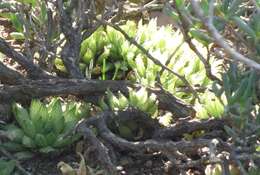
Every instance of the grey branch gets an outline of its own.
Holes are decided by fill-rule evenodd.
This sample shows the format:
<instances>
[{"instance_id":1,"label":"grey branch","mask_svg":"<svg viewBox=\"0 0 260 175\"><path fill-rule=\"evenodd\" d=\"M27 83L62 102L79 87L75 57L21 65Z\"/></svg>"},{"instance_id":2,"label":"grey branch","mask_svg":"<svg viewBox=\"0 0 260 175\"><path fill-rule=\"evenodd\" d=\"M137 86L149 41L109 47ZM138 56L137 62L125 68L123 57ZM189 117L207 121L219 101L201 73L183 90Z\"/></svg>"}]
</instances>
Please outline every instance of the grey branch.
<instances>
[{"instance_id":1,"label":"grey branch","mask_svg":"<svg viewBox=\"0 0 260 175\"><path fill-rule=\"evenodd\" d=\"M99 80L91 80L69 79L51 79L49 80L42 80L34 81L26 80L25 83L14 86L4 85L0 87L0 101L16 101L23 102L29 100L33 98L39 98L58 95L65 95L69 94L79 96L86 96L87 100L93 96L103 96L108 88L113 92L117 92L119 91L127 95L128 93L129 87L134 88L140 88L141 85L137 84L133 84L127 81L121 81L105 80L107 81ZM148 88L148 91L157 95L159 102L159 108L167 110L172 112L178 117L182 118L194 115L195 111L191 106L186 104L172 95L160 89Z\"/></svg>"},{"instance_id":2,"label":"grey branch","mask_svg":"<svg viewBox=\"0 0 260 175\"><path fill-rule=\"evenodd\" d=\"M22 82L24 82L24 77L18 72L6 66L1 62L0 63L0 80L2 83L9 84L18 84Z\"/></svg>"}]
</instances>

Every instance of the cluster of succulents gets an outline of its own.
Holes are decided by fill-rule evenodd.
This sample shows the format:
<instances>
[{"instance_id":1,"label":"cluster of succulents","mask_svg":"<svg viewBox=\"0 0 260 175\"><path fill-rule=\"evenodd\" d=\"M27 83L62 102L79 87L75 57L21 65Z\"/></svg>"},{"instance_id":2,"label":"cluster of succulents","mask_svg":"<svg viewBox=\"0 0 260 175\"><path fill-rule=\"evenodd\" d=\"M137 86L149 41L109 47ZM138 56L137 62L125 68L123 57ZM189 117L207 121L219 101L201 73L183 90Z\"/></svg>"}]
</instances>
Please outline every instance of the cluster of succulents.
<instances>
[{"instance_id":1,"label":"cluster of succulents","mask_svg":"<svg viewBox=\"0 0 260 175\"><path fill-rule=\"evenodd\" d=\"M171 73L165 70L163 72L161 67L157 65L151 60L141 51L136 47L128 42L120 32L111 27L107 26L107 28L101 27L88 38L82 42L80 54L81 59L80 66L83 72L85 71L87 78L96 78L104 80L109 79L127 79L141 84L147 86L154 87L155 83L159 78L163 88L187 102L191 102L193 95L191 92L187 92L184 87L185 85L180 79ZM134 38L138 43L148 50L150 54L160 61L160 62L179 74L184 76L192 86L209 89L211 87L213 82L206 76L206 71L203 64L198 57L190 50L189 46L185 43L180 31L175 31L169 26L158 27L156 19L152 19L148 24L143 24L142 20L137 24L132 21L128 21L123 25L121 27L129 36ZM197 114L211 115L218 116L223 113L223 105L219 103L217 105L218 112L208 112L213 107L205 106L205 103L196 102L197 109L201 109ZM212 68L212 73L220 77L219 73L221 61L213 59L209 60ZM210 106L216 106L215 96L211 93L205 93L201 95L204 102L210 102ZM204 45L197 42L196 45L201 52L206 58L207 50L202 46ZM63 63L61 62L58 66Z\"/></svg>"},{"instance_id":2,"label":"cluster of succulents","mask_svg":"<svg viewBox=\"0 0 260 175\"><path fill-rule=\"evenodd\" d=\"M111 92L112 91L107 90L108 103L105 103L103 99L100 103L100 106L104 109L110 109L114 111L123 111L132 108L140 110L150 115L151 116L156 116L158 112L158 101L155 94L149 94L145 88L141 88L137 91L134 90L130 88L129 91L129 97L127 97L120 92L119 91L116 95Z\"/></svg>"},{"instance_id":3,"label":"cluster of succulents","mask_svg":"<svg viewBox=\"0 0 260 175\"><path fill-rule=\"evenodd\" d=\"M126 40L122 34L111 27L107 26L107 28L101 27L94 32L91 36L86 39L81 43L80 58L80 68L87 78L93 78L105 80L108 79L124 79L129 68L127 61L128 54L130 53L130 50L135 50L137 49L130 45L130 43ZM136 29L137 31L136 24L132 21L128 21L126 24L121 26L123 30L125 30L130 36L134 36ZM66 70L61 60L57 58L55 62L56 67L61 71L65 72Z\"/></svg>"},{"instance_id":4,"label":"cluster of succulents","mask_svg":"<svg viewBox=\"0 0 260 175\"><path fill-rule=\"evenodd\" d=\"M143 45L155 58L172 70L185 77L192 86L201 88L210 89L213 83L206 75L205 67L198 57L192 52L187 44L183 42L183 37L179 31L172 32L174 31L168 27L157 27L156 20L151 20L149 24L143 25L139 23L136 37L137 41ZM147 86L154 86L159 77L162 87L176 96L190 103L193 98L193 93L185 91L185 84L176 76L166 70L162 71L160 66L157 65L141 52L136 52L135 57L128 57L128 63L134 72L135 81ZM224 107L223 105L214 94L207 90L200 94L201 100L195 102L195 107L197 110L197 116L201 118L210 117L208 116L218 117L222 115L224 111ZM212 58L210 62L213 74L219 77L222 77L219 73L221 69L220 64L221 66L222 61ZM206 58L207 50L203 46L203 45L197 42L196 46ZM148 34L152 33L152 35ZM143 32L148 31L150 32Z\"/></svg>"},{"instance_id":5,"label":"cluster of succulents","mask_svg":"<svg viewBox=\"0 0 260 175\"><path fill-rule=\"evenodd\" d=\"M20 151L26 151L26 150L46 153L51 152L69 145L76 141L80 136L79 134L73 135L71 133L77 122L82 118L88 115L89 110L89 106L84 103L78 103L72 102L62 105L59 99L55 98L47 105L44 104L38 100L32 100L29 110L25 109L19 104L13 104L13 110L17 124L11 124L3 126L2 130L7 136L9 140L0 145L11 151L19 152Z\"/></svg>"}]
</instances>

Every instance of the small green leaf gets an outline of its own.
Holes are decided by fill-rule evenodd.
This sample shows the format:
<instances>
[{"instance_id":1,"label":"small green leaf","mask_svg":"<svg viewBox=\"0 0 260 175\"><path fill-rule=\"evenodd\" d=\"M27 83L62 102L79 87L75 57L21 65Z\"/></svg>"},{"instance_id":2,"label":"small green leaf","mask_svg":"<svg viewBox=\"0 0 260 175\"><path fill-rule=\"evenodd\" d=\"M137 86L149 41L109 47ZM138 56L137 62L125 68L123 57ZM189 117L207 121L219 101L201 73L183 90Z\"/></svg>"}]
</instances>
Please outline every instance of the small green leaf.
<instances>
[{"instance_id":1,"label":"small green leaf","mask_svg":"<svg viewBox=\"0 0 260 175\"><path fill-rule=\"evenodd\" d=\"M119 131L120 136L121 136L127 139L133 139L134 136L132 132L129 128L130 127L125 126L121 124L118 129Z\"/></svg>"},{"instance_id":2,"label":"small green leaf","mask_svg":"<svg viewBox=\"0 0 260 175\"><path fill-rule=\"evenodd\" d=\"M233 129L228 126L225 125L224 128L227 134L232 137L235 138L237 138L238 137L236 133Z\"/></svg>"},{"instance_id":3,"label":"small green leaf","mask_svg":"<svg viewBox=\"0 0 260 175\"><path fill-rule=\"evenodd\" d=\"M32 5L34 8L36 6L37 0L15 0L24 4Z\"/></svg>"},{"instance_id":4,"label":"small green leaf","mask_svg":"<svg viewBox=\"0 0 260 175\"><path fill-rule=\"evenodd\" d=\"M82 136L78 134L75 135L71 136L65 138L61 137L57 139L58 140L54 143L53 147L56 148L60 148L70 145L76 141Z\"/></svg>"},{"instance_id":5,"label":"small green leaf","mask_svg":"<svg viewBox=\"0 0 260 175\"><path fill-rule=\"evenodd\" d=\"M257 152L260 152L260 146L257 146L256 149Z\"/></svg>"},{"instance_id":6,"label":"small green leaf","mask_svg":"<svg viewBox=\"0 0 260 175\"><path fill-rule=\"evenodd\" d=\"M35 126L34 126L32 121L31 121L28 113L26 109L24 109L21 105L17 104L14 104L13 107L13 111L15 115L15 117L17 121L22 128L25 134L32 138L34 137L36 131Z\"/></svg>"},{"instance_id":7,"label":"small green leaf","mask_svg":"<svg viewBox=\"0 0 260 175\"><path fill-rule=\"evenodd\" d=\"M129 105L128 99L121 93L119 93L119 109L122 110L126 109Z\"/></svg>"},{"instance_id":8,"label":"small green leaf","mask_svg":"<svg viewBox=\"0 0 260 175\"><path fill-rule=\"evenodd\" d=\"M41 133L42 131L43 133L43 128L44 124L41 113L42 111L43 104L38 100L33 100L31 101L30 112L30 117L32 121L34 126L35 126L36 131Z\"/></svg>"},{"instance_id":9,"label":"small green leaf","mask_svg":"<svg viewBox=\"0 0 260 175\"><path fill-rule=\"evenodd\" d=\"M41 9L40 7L40 21L42 25L46 22L47 18L47 9L46 5L44 1L42 1L40 5Z\"/></svg>"},{"instance_id":10,"label":"small green leaf","mask_svg":"<svg viewBox=\"0 0 260 175\"><path fill-rule=\"evenodd\" d=\"M235 16L231 18L233 19L233 20L239 28L241 30L247 34L254 39L256 39L256 35L253 29L243 20L239 17Z\"/></svg>"},{"instance_id":11,"label":"small green leaf","mask_svg":"<svg viewBox=\"0 0 260 175\"><path fill-rule=\"evenodd\" d=\"M231 0L223 0L222 7L221 5L222 10L224 13L225 14L229 13L228 12L228 8L230 4Z\"/></svg>"},{"instance_id":12,"label":"small green leaf","mask_svg":"<svg viewBox=\"0 0 260 175\"><path fill-rule=\"evenodd\" d=\"M179 17L177 13L176 11L175 13L175 11L171 6L169 3L165 3L167 4L163 7L163 13L170 17L175 21L179 21Z\"/></svg>"},{"instance_id":13,"label":"small green leaf","mask_svg":"<svg viewBox=\"0 0 260 175\"><path fill-rule=\"evenodd\" d=\"M234 14L238 11L239 7L243 1L244 0L233 0L229 8L228 12L228 16L230 17L234 15L236 15Z\"/></svg>"},{"instance_id":14,"label":"small green leaf","mask_svg":"<svg viewBox=\"0 0 260 175\"><path fill-rule=\"evenodd\" d=\"M198 40L199 41L204 45L209 45L213 40L212 38L208 36L205 32L202 31L197 29L191 28L190 31L191 36Z\"/></svg>"},{"instance_id":15,"label":"small green leaf","mask_svg":"<svg viewBox=\"0 0 260 175\"><path fill-rule=\"evenodd\" d=\"M47 145L53 145L57 139L58 135L57 135L53 133L48 133L50 134L47 134L45 138L46 138Z\"/></svg>"},{"instance_id":16,"label":"small green leaf","mask_svg":"<svg viewBox=\"0 0 260 175\"><path fill-rule=\"evenodd\" d=\"M11 32L10 35L11 38L17 40L24 40L25 38L24 34L20 32Z\"/></svg>"},{"instance_id":17,"label":"small green leaf","mask_svg":"<svg viewBox=\"0 0 260 175\"><path fill-rule=\"evenodd\" d=\"M175 0L176 7L180 9L184 7L184 0Z\"/></svg>"},{"instance_id":18,"label":"small green leaf","mask_svg":"<svg viewBox=\"0 0 260 175\"><path fill-rule=\"evenodd\" d=\"M105 110L109 110L109 106L105 103L103 97L99 102L99 107L100 105L101 109L105 111Z\"/></svg>"},{"instance_id":19,"label":"small green leaf","mask_svg":"<svg viewBox=\"0 0 260 175\"><path fill-rule=\"evenodd\" d=\"M12 23L12 24L17 32L18 32L22 33L23 31L23 24L22 24L18 14L16 14L12 13L11 15L10 13L10 19Z\"/></svg>"},{"instance_id":20,"label":"small green leaf","mask_svg":"<svg viewBox=\"0 0 260 175\"><path fill-rule=\"evenodd\" d=\"M114 110L118 110L119 102L118 98L109 90L107 90L108 101L109 103L110 108Z\"/></svg>"},{"instance_id":21,"label":"small green leaf","mask_svg":"<svg viewBox=\"0 0 260 175\"><path fill-rule=\"evenodd\" d=\"M14 172L15 166L16 164L14 160L7 161L3 160L0 159L0 174L3 175L12 175L13 170Z\"/></svg>"},{"instance_id":22,"label":"small green leaf","mask_svg":"<svg viewBox=\"0 0 260 175\"><path fill-rule=\"evenodd\" d=\"M48 122L52 122L53 124L53 128L54 132L58 134L61 133L64 127L64 123L65 121L63 115L63 113L60 101L59 99L53 99L50 104L48 108L49 108L49 114L51 118L52 119Z\"/></svg>"},{"instance_id":23,"label":"small green leaf","mask_svg":"<svg viewBox=\"0 0 260 175\"><path fill-rule=\"evenodd\" d=\"M231 87L230 80L227 74L224 74L223 77L223 85L226 98L229 98L230 97L232 92L231 91Z\"/></svg>"},{"instance_id":24,"label":"small green leaf","mask_svg":"<svg viewBox=\"0 0 260 175\"><path fill-rule=\"evenodd\" d=\"M201 7L205 15L207 15L209 10L209 5L208 0L202 0L200 4Z\"/></svg>"},{"instance_id":25,"label":"small green leaf","mask_svg":"<svg viewBox=\"0 0 260 175\"><path fill-rule=\"evenodd\" d=\"M48 153L56 151L57 150L49 146L46 147L42 147L44 148L39 149L39 152L44 153Z\"/></svg>"},{"instance_id":26,"label":"small green leaf","mask_svg":"<svg viewBox=\"0 0 260 175\"><path fill-rule=\"evenodd\" d=\"M5 126L4 128L6 132L8 139L9 139L14 142L18 142L17 143L21 142L24 135L24 134L23 130L22 130L16 126L12 124Z\"/></svg>"},{"instance_id":27,"label":"small green leaf","mask_svg":"<svg viewBox=\"0 0 260 175\"><path fill-rule=\"evenodd\" d=\"M137 55L135 62L136 62L135 66L136 64L136 69L138 74L140 75L138 76L145 77L146 70L144 62L142 57L139 55L138 57Z\"/></svg>"},{"instance_id":28,"label":"small green leaf","mask_svg":"<svg viewBox=\"0 0 260 175\"><path fill-rule=\"evenodd\" d=\"M22 140L22 143L25 147L30 148L35 148L36 146L34 142L30 137L26 136L24 136Z\"/></svg>"},{"instance_id":29,"label":"small green leaf","mask_svg":"<svg viewBox=\"0 0 260 175\"><path fill-rule=\"evenodd\" d=\"M1 143L0 147L2 147L11 152L15 152L24 151L25 149L23 145L19 143L11 142L3 142L5 143Z\"/></svg>"},{"instance_id":30,"label":"small green leaf","mask_svg":"<svg viewBox=\"0 0 260 175\"><path fill-rule=\"evenodd\" d=\"M44 147L48 146L48 144L47 140L44 135L40 134L36 134L35 139L34 139L36 144L37 144L38 147Z\"/></svg>"},{"instance_id":31,"label":"small green leaf","mask_svg":"<svg viewBox=\"0 0 260 175\"><path fill-rule=\"evenodd\" d=\"M242 96L247 88L248 84L248 79L246 78L244 78L241 83L237 90L235 91L233 95L228 98L227 97L228 103L229 105L233 105L234 103L239 102L239 98L240 100Z\"/></svg>"},{"instance_id":32,"label":"small green leaf","mask_svg":"<svg viewBox=\"0 0 260 175\"><path fill-rule=\"evenodd\" d=\"M81 59L85 62L83 63L89 64L92 59L94 59L94 55L95 56L93 51L92 51L89 49L87 49L87 50L84 54L83 58Z\"/></svg>"}]
</instances>

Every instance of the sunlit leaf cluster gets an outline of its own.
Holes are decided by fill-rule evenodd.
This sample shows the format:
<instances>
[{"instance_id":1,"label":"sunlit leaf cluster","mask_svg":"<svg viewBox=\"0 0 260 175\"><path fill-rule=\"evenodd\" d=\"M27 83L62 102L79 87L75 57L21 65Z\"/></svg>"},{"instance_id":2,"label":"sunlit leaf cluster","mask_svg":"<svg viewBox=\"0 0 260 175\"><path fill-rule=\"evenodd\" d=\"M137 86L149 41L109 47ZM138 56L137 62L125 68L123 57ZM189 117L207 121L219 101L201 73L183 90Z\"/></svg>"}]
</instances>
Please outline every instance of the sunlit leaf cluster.
<instances>
[{"instance_id":1,"label":"sunlit leaf cluster","mask_svg":"<svg viewBox=\"0 0 260 175\"><path fill-rule=\"evenodd\" d=\"M119 111L119 110L123 111L132 108L138 109L150 115L155 117L158 113L158 101L155 94L149 94L145 88L141 88L137 91L133 90L134 89L129 89L129 97L127 97L120 92L116 95L111 92L112 91L107 91L108 104L106 104L103 99L100 103L100 106L104 109L110 109L114 111Z\"/></svg>"}]
</instances>

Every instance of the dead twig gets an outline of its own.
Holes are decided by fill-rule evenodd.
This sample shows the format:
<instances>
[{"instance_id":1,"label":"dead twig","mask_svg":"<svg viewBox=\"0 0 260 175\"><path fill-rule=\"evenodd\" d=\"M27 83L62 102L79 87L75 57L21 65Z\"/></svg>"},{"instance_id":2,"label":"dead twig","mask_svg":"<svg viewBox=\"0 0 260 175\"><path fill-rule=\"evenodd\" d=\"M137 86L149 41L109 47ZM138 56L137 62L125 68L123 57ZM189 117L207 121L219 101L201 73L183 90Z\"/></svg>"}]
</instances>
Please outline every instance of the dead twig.
<instances>
[{"instance_id":1,"label":"dead twig","mask_svg":"<svg viewBox=\"0 0 260 175\"><path fill-rule=\"evenodd\" d=\"M165 128L160 129L156 131L153 137L155 138L172 139L179 137L186 133L191 133L195 131L198 131L202 130L206 131L215 130L223 130L225 125L227 124L227 120L217 119L211 119L204 121L194 119L189 121L179 122L176 123L172 126Z\"/></svg>"},{"instance_id":2,"label":"dead twig","mask_svg":"<svg viewBox=\"0 0 260 175\"><path fill-rule=\"evenodd\" d=\"M28 59L22 54L16 51L1 37L0 38L0 52L7 56L11 58L25 68L29 75L29 78L35 79L40 78L44 79L49 78L54 78L54 77L45 71L41 69L38 65L34 64L32 60Z\"/></svg>"}]
</instances>

